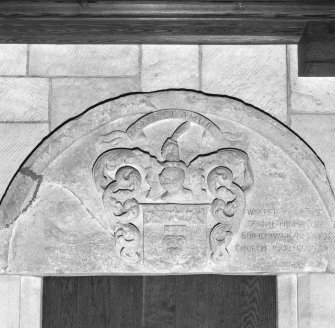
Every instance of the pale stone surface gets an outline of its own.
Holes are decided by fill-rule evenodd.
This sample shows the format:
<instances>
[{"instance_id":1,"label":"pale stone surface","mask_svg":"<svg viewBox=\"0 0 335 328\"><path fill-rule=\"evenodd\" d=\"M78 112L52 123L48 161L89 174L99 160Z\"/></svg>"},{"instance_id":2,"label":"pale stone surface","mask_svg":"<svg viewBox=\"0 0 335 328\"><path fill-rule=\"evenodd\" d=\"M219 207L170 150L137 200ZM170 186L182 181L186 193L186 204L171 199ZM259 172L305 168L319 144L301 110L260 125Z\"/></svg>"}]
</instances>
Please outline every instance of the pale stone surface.
<instances>
[{"instance_id":1,"label":"pale stone surface","mask_svg":"<svg viewBox=\"0 0 335 328\"><path fill-rule=\"evenodd\" d=\"M142 48L142 75L141 75L143 91L153 91L161 89L174 88L199 89L199 50L198 46L192 45L144 45Z\"/></svg>"},{"instance_id":2,"label":"pale stone surface","mask_svg":"<svg viewBox=\"0 0 335 328\"><path fill-rule=\"evenodd\" d=\"M128 76L137 74L139 69L138 61L139 51L139 46L135 45L33 45L30 47L29 68L29 75L48 76L116 76L124 75Z\"/></svg>"},{"instance_id":3,"label":"pale stone surface","mask_svg":"<svg viewBox=\"0 0 335 328\"><path fill-rule=\"evenodd\" d=\"M48 106L49 84L48 79L38 78L13 78L9 77L5 78L3 76L0 80L0 92L1 96L0 109L0 121L44 121L48 119Z\"/></svg>"},{"instance_id":4,"label":"pale stone surface","mask_svg":"<svg viewBox=\"0 0 335 328\"><path fill-rule=\"evenodd\" d=\"M297 45L291 45L289 46L290 84L291 108L293 112L320 113L335 113L335 77L298 77Z\"/></svg>"},{"instance_id":5,"label":"pale stone surface","mask_svg":"<svg viewBox=\"0 0 335 328\"><path fill-rule=\"evenodd\" d=\"M22 162L33 149L48 133L48 123L0 123L0 159L1 157L0 166L0 200L8 184L16 171Z\"/></svg>"},{"instance_id":6,"label":"pale stone surface","mask_svg":"<svg viewBox=\"0 0 335 328\"><path fill-rule=\"evenodd\" d=\"M278 328L298 328L297 307L297 275L277 275L277 288L278 320Z\"/></svg>"},{"instance_id":7,"label":"pale stone surface","mask_svg":"<svg viewBox=\"0 0 335 328\"><path fill-rule=\"evenodd\" d=\"M27 59L27 45L23 44L0 44L0 76L24 75L26 75Z\"/></svg>"},{"instance_id":8,"label":"pale stone surface","mask_svg":"<svg viewBox=\"0 0 335 328\"><path fill-rule=\"evenodd\" d=\"M335 317L335 275L331 274L316 275L315 274L303 275L299 275L298 280L298 304L299 328L330 328L334 327Z\"/></svg>"},{"instance_id":9,"label":"pale stone surface","mask_svg":"<svg viewBox=\"0 0 335 328\"><path fill-rule=\"evenodd\" d=\"M329 269L329 255L334 237L335 199L328 182L324 166L306 144L283 125L262 112L229 97L209 96L199 92L181 91L167 91L144 94L133 94L103 103L64 125L49 137L24 164L10 186L0 208L0 232L3 237L0 253L3 271L10 273L38 274L109 273L264 273L324 272Z\"/></svg>"},{"instance_id":10,"label":"pale stone surface","mask_svg":"<svg viewBox=\"0 0 335 328\"><path fill-rule=\"evenodd\" d=\"M51 129L53 129L68 119L77 115L84 111L86 109L104 99L112 98L126 93L140 91L139 79L134 78L61 78L57 79L53 79L52 84L50 117Z\"/></svg>"},{"instance_id":11,"label":"pale stone surface","mask_svg":"<svg viewBox=\"0 0 335 328\"><path fill-rule=\"evenodd\" d=\"M20 291L21 277L17 276L0 275L0 328L20 328Z\"/></svg>"},{"instance_id":12,"label":"pale stone surface","mask_svg":"<svg viewBox=\"0 0 335 328\"><path fill-rule=\"evenodd\" d=\"M287 120L287 87L286 64L286 46L281 45L207 45L202 47L202 90L209 93L229 95L229 96L236 97L265 111L284 122Z\"/></svg>"},{"instance_id":13,"label":"pale stone surface","mask_svg":"<svg viewBox=\"0 0 335 328\"><path fill-rule=\"evenodd\" d=\"M41 323L42 289L42 278L37 277L21 276L21 291L20 314L20 328L37 328L41 327Z\"/></svg>"},{"instance_id":14,"label":"pale stone surface","mask_svg":"<svg viewBox=\"0 0 335 328\"><path fill-rule=\"evenodd\" d=\"M335 115L292 115L291 120L291 128L305 140L320 157L325 164L333 189L335 190L335 119Z\"/></svg>"}]
</instances>

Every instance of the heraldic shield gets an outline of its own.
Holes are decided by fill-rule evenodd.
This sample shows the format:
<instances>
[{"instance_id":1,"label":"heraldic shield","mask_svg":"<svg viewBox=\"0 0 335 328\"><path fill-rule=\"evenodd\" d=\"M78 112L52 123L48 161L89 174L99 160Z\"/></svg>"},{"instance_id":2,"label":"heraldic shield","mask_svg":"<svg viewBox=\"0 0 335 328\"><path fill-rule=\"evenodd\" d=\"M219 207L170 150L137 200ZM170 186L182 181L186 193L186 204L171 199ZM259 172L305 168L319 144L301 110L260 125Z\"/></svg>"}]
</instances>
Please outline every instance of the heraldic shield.
<instances>
[{"instance_id":1,"label":"heraldic shield","mask_svg":"<svg viewBox=\"0 0 335 328\"><path fill-rule=\"evenodd\" d=\"M253 175L247 152L247 141L243 135L220 130L218 126L207 118L197 113L180 109L167 109L150 113L138 119L130 125L126 131L114 131L104 136L102 141L111 147L97 158L93 168L93 177L96 187L102 194L103 203L110 219L110 228L115 238L115 247L117 254L127 266L140 266L146 253L145 265L154 269L185 270L195 270L210 258L214 266L224 263L229 255L229 246L237 233L246 208L246 192L253 187ZM202 149L210 149L211 153L202 153Z\"/></svg>"}]
</instances>

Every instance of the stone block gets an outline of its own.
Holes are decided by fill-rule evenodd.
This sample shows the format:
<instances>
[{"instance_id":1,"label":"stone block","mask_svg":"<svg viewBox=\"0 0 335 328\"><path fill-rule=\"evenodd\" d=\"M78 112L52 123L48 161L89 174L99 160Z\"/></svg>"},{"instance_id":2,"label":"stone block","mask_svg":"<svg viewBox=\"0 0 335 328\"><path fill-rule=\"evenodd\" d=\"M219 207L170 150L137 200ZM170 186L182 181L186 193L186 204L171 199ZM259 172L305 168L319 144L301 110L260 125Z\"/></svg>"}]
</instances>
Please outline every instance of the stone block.
<instances>
[{"instance_id":1,"label":"stone block","mask_svg":"<svg viewBox=\"0 0 335 328\"><path fill-rule=\"evenodd\" d=\"M0 111L0 121L42 121L48 120L48 106L49 84L48 79L38 78L18 78L4 77L0 79L0 92L1 96Z\"/></svg>"},{"instance_id":2,"label":"stone block","mask_svg":"<svg viewBox=\"0 0 335 328\"><path fill-rule=\"evenodd\" d=\"M310 145L310 146L319 156L325 164L333 189L335 188L335 115L292 115L291 120L291 128Z\"/></svg>"},{"instance_id":3,"label":"stone block","mask_svg":"<svg viewBox=\"0 0 335 328\"><path fill-rule=\"evenodd\" d=\"M293 275L277 275L277 289L278 319L278 328L298 328L297 313L297 275L291 274Z\"/></svg>"},{"instance_id":4,"label":"stone block","mask_svg":"<svg viewBox=\"0 0 335 328\"><path fill-rule=\"evenodd\" d=\"M38 277L22 276L21 279L21 292L20 315L20 328L37 328L41 327L41 312L42 290L42 278Z\"/></svg>"},{"instance_id":5,"label":"stone block","mask_svg":"<svg viewBox=\"0 0 335 328\"><path fill-rule=\"evenodd\" d=\"M116 97L122 94L131 92L140 91L139 79L135 78L61 78L52 80L51 104L50 117L51 129L53 129L68 119L77 115L84 111L88 108L106 99Z\"/></svg>"},{"instance_id":6,"label":"stone block","mask_svg":"<svg viewBox=\"0 0 335 328\"><path fill-rule=\"evenodd\" d=\"M307 275L299 275L298 280L298 312L299 328L330 328L334 327L335 319L335 275L331 274L323 274L321 275L313 274Z\"/></svg>"},{"instance_id":7,"label":"stone block","mask_svg":"<svg viewBox=\"0 0 335 328\"><path fill-rule=\"evenodd\" d=\"M0 123L0 159L1 157L0 166L0 199L12 177L23 161L33 149L48 133L48 123Z\"/></svg>"},{"instance_id":8,"label":"stone block","mask_svg":"<svg viewBox=\"0 0 335 328\"><path fill-rule=\"evenodd\" d=\"M0 275L0 328L20 328L20 286L21 280L20 276L16 276Z\"/></svg>"},{"instance_id":9,"label":"stone block","mask_svg":"<svg viewBox=\"0 0 335 328\"><path fill-rule=\"evenodd\" d=\"M287 87L286 64L286 46L282 45L207 45L202 47L202 88L204 92L226 95L239 98L244 101L261 109L282 121L285 123L287 119Z\"/></svg>"},{"instance_id":10,"label":"stone block","mask_svg":"<svg viewBox=\"0 0 335 328\"><path fill-rule=\"evenodd\" d=\"M27 45L23 44L0 44L0 76L26 75L27 59Z\"/></svg>"},{"instance_id":11,"label":"stone block","mask_svg":"<svg viewBox=\"0 0 335 328\"><path fill-rule=\"evenodd\" d=\"M32 45L30 49L29 70L29 75L57 76L128 76L137 74L139 69L138 61L139 49L138 45Z\"/></svg>"},{"instance_id":12,"label":"stone block","mask_svg":"<svg viewBox=\"0 0 335 328\"><path fill-rule=\"evenodd\" d=\"M335 113L335 77L298 77L297 45L291 45L289 46L290 88L290 98L291 108L293 112L317 113Z\"/></svg>"},{"instance_id":13,"label":"stone block","mask_svg":"<svg viewBox=\"0 0 335 328\"><path fill-rule=\"evenodd\" d=\"M198 46L192 45L144 45L142 49L142 87L144 91L153 91L161 89L176 88L180 88L199 89L199 50Z\"/></svg>"}]
</instances>

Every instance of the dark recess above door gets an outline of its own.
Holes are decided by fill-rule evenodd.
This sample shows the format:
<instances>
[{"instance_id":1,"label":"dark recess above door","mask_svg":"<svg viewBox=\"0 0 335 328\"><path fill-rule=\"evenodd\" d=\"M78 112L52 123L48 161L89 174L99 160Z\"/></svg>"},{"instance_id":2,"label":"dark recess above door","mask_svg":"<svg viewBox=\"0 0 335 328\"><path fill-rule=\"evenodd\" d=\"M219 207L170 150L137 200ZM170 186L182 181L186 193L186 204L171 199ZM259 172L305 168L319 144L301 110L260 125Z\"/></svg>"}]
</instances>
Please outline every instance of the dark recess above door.
<instances>
[{"instance_id":1,"label":"dark recess above door","mask_svg":"<svg viewBox=\"0 0 335 328\"><path fill-rule=\"evenodd\" d=\"M0 1L0 43L41 43L64 44L110 44L135 43L158 44L166 43L191 44L298 44L299 64L299 76L335 76L335 1L290 0L246 1L189 1L133 1L96 1L42 0L20 1Z\"/></svg>"}]
</instances>

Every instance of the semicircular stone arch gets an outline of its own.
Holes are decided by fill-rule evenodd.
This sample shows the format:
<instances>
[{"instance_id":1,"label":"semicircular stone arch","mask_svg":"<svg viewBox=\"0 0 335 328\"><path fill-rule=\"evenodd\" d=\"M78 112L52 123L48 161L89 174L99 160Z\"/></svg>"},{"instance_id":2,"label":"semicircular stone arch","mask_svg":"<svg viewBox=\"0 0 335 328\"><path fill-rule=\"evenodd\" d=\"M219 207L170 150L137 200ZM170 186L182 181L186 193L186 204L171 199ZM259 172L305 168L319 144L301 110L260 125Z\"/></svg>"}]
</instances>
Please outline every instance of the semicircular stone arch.
<instances>
[{"instance_id":1,"label":"semicircular stone arch","mask_svg":"<svg viewBox=\"0 0 335 328\"><path fill-rule=\"evenodd\" d=\"M208 95L198 92L172 90L129 95L108 101L69 121L43 141L22 165L7 190L0 207L0 272L43 275L51 274L192 273L255 273L320 272L333 271L335 201L323 164L311 149L296 135L282 124L261 111L229 97Z\"/></svg>"}]
</instances>

